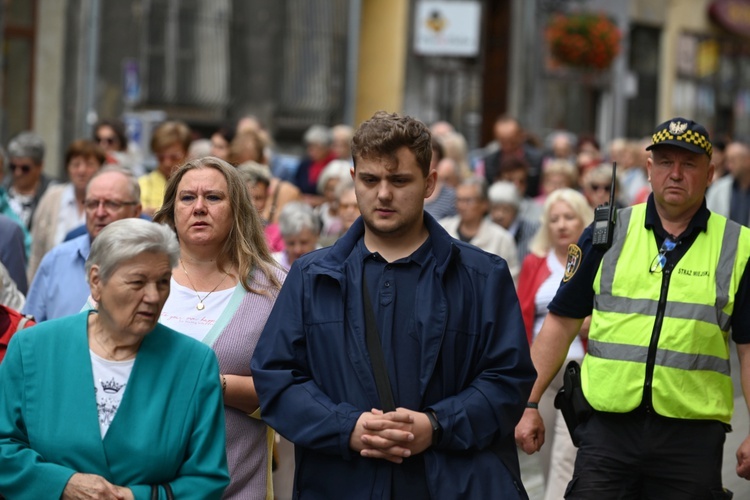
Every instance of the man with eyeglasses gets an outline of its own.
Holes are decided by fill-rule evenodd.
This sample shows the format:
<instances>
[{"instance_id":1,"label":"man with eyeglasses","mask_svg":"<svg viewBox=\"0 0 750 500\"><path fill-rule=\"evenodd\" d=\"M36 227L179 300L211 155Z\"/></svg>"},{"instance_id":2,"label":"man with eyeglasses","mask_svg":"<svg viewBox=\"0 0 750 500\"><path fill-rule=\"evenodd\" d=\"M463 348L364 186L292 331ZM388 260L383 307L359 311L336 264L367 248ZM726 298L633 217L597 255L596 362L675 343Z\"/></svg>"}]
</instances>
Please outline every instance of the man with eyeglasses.
<instances>
[{"instance_id":1,"label":"man with eyeglasses","mask_svg":"<svg viewBox=\"0 0 750 500\"><path fill-rule=\"evenodd\" d=\"M647 170L653 192L646 203L619 210L610 249L593 248L591 227L587 228L577 245L571 245L565 278L549 308L550 312L532 349L532 358L539 375L531 394L530 404L516 430L516 442L528 453L537 452L544 442L544 425L534 406L563 363L568 346L587 315L592 314L586 357L581 368L581 388L593 411L573 432L580 443L573 476L565 498L730 498L722 486L721 469L724 441L734 408L728 341L730 332L737 345L746 400L750 394L750 287L746 269L750 253L750 230L707 210L704 195L715 171L711 159L712 147L707 130L696 122L678 117L659 125L653 134ZM737 475L750 479L750 436L738 448Z\"/></svg>"},{"instance_id":2,"label":"man with eyeglasses","mask_svg":"<svg viewBox=\"0 0 750 500\"><path fill-rule=\"evenodd\" d=\"M21 132L8 143L8 159L7 166L10 174L4 182L4 186L7 192L9 205L27 229L31 229L33 214L42 196L52 181L43 174L43 163L45 151L44 140L33 132Z\"/></svg>"},{"instance_id":3,"label":"man with eyeglasses","mask_svg":"<svg viewBox=\"0 0 750 500\"><path fill-rule=\"evenodd\" d=\"M89 295L89 287L86 280L85 262L88 257L91 244L104 227L115 221L127 218L137 217L141 214L140 189L137 180L130 171L121 167L111 166L98 171L88 183L84 203L87 233L60 244L55 247L44 256L31 284L23 312L34 316L35 320L39 322L61 317L79 312L86 302Z\"/></svg>"}]
</instances>

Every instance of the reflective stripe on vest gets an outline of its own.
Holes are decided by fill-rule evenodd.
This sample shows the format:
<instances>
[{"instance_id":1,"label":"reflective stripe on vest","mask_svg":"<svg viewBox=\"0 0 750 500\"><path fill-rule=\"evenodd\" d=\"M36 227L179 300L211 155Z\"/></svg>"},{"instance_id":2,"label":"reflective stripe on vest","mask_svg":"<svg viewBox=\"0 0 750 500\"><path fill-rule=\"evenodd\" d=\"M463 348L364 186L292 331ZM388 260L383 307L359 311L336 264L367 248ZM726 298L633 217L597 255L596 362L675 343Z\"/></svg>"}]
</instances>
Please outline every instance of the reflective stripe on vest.
<instances>
[{"instance_id":1,"label":"reflective stripe on vest","mask_svg":"<svg viewBox=\"0 0 750 500\"><path fill-rule=\"evenodd\" d=\"M730 361L713 356L684 353L662 349L657 349L656 360L657 365L688 370L708 370L718 372L726 376L730 376ZM588 352L594 356L611 360L641 362L646 359L648 347L617 344L611 344L604 342L590 340L588 344Z\"/></svg>"},{"instance_id":2,"label":"reflective stripe on vest","mask_svg":"<svg viewBox=\"0 0 750 500\"><path fill-rule=\"evenodd\" d=\"M750 231L718 215L711 214L706 232L701 233L672 271L655 356L652 392L652 405L659 414L675 418L713 419L730 422L733 402L727 341L735 292L750 253ZM584 391L593 407L602 411L623 412L631 411L640 405L643 395L649 346L655 328L663 277L661 273L649 273L649 267L658 250L653 233L644 229L646 204L619 210L612 246L604 255L594 283L595 301L589 340L589 350L583 364L582 379ZM721 246L716 236L721 231Z\"/></svg>"}]
</instances>

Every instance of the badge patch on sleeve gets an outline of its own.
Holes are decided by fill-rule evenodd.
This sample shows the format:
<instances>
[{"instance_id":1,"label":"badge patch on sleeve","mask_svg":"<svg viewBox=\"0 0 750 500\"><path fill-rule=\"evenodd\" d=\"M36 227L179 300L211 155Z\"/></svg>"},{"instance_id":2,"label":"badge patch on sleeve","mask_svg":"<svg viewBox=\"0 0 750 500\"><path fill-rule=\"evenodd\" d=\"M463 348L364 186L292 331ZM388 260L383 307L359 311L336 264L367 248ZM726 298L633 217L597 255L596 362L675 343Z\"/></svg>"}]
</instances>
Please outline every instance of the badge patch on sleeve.
<instances>
[{"instance_id":1,"label":"badge patch on sleeve","mask_svg":"<svg viewBox=\"0 0 750 500\"><path fill-rule=\"evenodd\" d=\"M578 269L580 265L582 254L581 248L574 244L570 244L568 248L568 253L563 280L563 282L567 282L574 276Z\"/></svg>"}]
</instances>

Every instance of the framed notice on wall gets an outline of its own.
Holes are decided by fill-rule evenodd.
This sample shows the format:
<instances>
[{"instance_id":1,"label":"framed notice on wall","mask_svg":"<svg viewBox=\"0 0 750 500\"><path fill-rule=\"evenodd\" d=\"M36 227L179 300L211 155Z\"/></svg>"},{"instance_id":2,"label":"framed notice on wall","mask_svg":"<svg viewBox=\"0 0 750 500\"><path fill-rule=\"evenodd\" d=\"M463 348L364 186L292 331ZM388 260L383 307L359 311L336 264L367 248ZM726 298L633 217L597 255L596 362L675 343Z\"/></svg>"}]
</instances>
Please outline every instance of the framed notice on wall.
<instances>
[{"instance_id":1,"label":"framed notice on wall","mask_svg":"<svg viewBox=\"0 0 750 500\"><path fill-rule=\"evenodd\" d=\"M414 46L416 54L427 56L475 57L479 54L481 5L479 1L421 1L416 5Z\"/></svg>"}]
</instances>

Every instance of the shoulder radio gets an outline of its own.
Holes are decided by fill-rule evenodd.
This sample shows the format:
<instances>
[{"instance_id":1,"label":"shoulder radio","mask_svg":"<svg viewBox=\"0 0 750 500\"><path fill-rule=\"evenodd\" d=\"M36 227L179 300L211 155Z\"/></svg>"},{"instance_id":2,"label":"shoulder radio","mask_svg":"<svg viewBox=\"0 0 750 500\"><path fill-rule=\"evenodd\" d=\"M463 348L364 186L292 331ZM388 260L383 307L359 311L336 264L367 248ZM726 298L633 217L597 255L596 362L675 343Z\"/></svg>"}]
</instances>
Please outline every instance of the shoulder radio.
<instances>
[{"instance_id":1,"label":"shoulder radio","mask_svg":"<svg viewBox=\"0 0 750 500\"><path fill-rule=\"evenodd\" d=\"M615 193L616 185L616 162L612 163L612 176L609 203L597 206L594 213L594 222L592 242L594 248L605 251L611 247L615 223L616 223Z\"/></svg>"}]
</instances>

